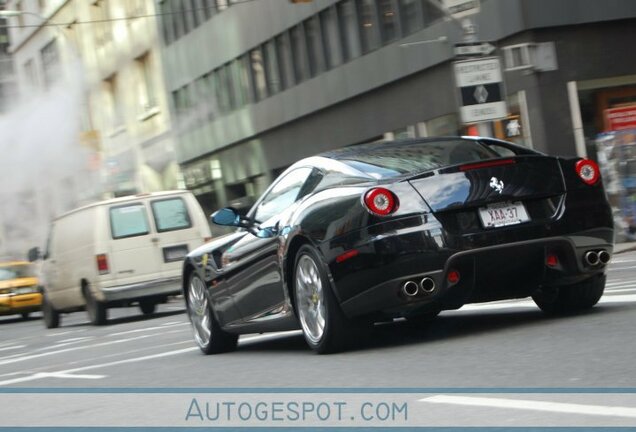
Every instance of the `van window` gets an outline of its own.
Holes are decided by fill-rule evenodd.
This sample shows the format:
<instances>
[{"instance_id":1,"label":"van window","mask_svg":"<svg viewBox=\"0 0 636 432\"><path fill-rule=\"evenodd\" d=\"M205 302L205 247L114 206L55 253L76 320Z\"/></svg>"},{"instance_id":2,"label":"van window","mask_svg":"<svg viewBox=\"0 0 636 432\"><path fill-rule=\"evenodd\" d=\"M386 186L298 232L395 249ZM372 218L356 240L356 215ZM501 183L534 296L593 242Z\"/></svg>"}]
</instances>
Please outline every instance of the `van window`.
<instances>
[{"instance_id":1,"label":"van window","mask_svg":"<svg viewBox=\"0 0 636 432\"><path fill-rule=\"evenodd\" d=\"M151 203L156 226L158 232L162 232L189 228L192 226L185 202L180 198L172 198L170 199L158 200Z\"/></svg>"},{"instance_id":2,"label":"van window","mask_svg":"<svg viewBox=\"0 0 636 432\"><path fill-rule=\"evenodd\" d=\"M149 233L147 218L145 207L141 204L134 204L130 205L120 206L110 208L110 217L112 238L116 239L144 235Z\"/></svg>"}]
</instances>

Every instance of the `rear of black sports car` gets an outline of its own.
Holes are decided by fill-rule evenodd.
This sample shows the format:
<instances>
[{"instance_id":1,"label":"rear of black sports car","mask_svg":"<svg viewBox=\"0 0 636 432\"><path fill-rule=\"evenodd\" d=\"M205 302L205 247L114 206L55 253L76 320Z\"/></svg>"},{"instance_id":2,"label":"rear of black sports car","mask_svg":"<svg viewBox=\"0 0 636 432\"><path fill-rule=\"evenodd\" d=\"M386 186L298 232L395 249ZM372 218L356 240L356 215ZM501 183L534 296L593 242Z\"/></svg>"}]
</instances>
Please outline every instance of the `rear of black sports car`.
<instances>
[{"instance_id":1,"label":"rear of black sports car","mask_svg":"<svg viewBox=\"0 0 636 432\"><path fill-rule=\"evenodd\" d=\"M372 166L379 180L362 195L361 204L369 213L365 227L333 238L323 244L321 250L327 260L341 308L348 317L381 316L415 318L443 310L460 308L464 304L532 296L545 312L571 312L593 306L602 294L605 282L604 271L613 251L613 226L612 217L596 164L588 159L552 157L530 151L522 151L474 160L467 156L465 163L440 162L438 167L428 170L404 169L401 175L382 177L384 160L393 166L402 159L405 165L418 156L399 153L404 149L396 149L391 158L342 153L332 156L359 169ZM475 146L500 145L495 141L474 141Z\"/></svg>"}]
</instances>

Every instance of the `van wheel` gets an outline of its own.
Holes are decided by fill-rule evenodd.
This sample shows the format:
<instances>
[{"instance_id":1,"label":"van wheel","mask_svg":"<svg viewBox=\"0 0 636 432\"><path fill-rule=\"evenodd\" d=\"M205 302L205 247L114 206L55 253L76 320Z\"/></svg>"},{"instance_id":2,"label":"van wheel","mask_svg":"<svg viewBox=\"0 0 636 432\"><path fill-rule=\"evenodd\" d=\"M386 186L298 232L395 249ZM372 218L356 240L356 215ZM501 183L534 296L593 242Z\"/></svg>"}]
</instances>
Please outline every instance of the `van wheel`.
<instances>
[{"instance_id":1,"label":"van wheel","mask_svg":"<svg viewBox=\"0 0 636 432\"><path fill-rule=\"evenodd\" d=\"M106 305L95 298L88 286L85 286L84 293L86 301L86 308L90 322L94 325L104 325L107 321L107 309Z\"/></svg>"},{"instance_id":2,"label":"van wheel","mask_svg":"<svg viewBox=\"0 0 636 432\"><path fill-rule=\"evenodd\" d=\"M53 306L49 301L46 295L43 295L42 304L41 308L43 314L43 318L46 328L51 329L59 327L60 323L60 316L59 312L55 310Z\"/></svg>"},{"instance_id":3,"label":"van wheel","mask_svg":"<svg viewBox=\"0 0 636 432\"><path fill-rule=\"evenodd\" d=\"M156 309L156 304L154 301L150 300L140 300L139 305L140 309L144 315L149 315L154 313Z\"/></svg>"}]
</instances>

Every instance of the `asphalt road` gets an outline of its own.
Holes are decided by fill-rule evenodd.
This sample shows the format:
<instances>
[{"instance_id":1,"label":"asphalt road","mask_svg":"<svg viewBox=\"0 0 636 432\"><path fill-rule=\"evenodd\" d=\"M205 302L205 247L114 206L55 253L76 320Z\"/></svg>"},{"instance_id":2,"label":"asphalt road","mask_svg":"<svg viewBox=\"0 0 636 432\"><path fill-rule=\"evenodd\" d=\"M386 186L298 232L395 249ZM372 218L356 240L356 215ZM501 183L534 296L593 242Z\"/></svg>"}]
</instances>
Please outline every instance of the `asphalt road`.
<instances>
[{"instance_id":1,"label":"asphalt road","mask_svg":"<svg viewBox=\"0 0 636 432\"><path fill-rule=\"evenodd\" d=\"M61 328L47 331L37 314L25 321L17 317L0 317L0 387L66 388L71 387L216 387L387 387L420 388L443 387L636 387L634 360L636 356L636 251L615 256L610 266L605 294L600 303L588 313L560 318L547 318L529 299L466 306L460 310L444 312L428 326L419 329L397 322L377 326L371 339L356 349L345 353L323 356L314 355L298 332L241 337L237 352L205 357L194 345L182 298L159 307L155 316L143 317L137 308L110 310L110 324L103 327L89 326L85 313L64 315Z\"/></svg>"}]
</instances>

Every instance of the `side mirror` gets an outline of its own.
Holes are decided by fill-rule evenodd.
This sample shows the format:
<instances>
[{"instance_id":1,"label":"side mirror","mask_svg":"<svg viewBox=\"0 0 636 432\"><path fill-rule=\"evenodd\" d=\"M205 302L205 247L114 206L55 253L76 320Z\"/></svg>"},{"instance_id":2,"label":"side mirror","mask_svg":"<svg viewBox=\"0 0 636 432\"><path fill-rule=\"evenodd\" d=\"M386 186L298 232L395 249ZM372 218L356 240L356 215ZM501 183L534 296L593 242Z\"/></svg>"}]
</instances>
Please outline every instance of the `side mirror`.
<instances>
[{"instance_id":1,"label":"side mirror","mask_svg":"<svg viewBox=\"0 0 636 432\"><path fill-rule=\"evenodd\" d=\"M234 208L228 207L220 209L211 215L211 221L215 224L223 226L239 226L241 218L237 211Z\"/></svg>"},{"instance_id":2,"label":"side mirror","mask_svg":"<svg viewBox=\"0 0 636 432\"><path fill-rule=\"evenodd\" d=\"M29 262L33 262L36 261L41 258L41 254L39 249L38 247L34 247L28 250L28 252L27 257Z\"/></svg>"}]
</instances>

